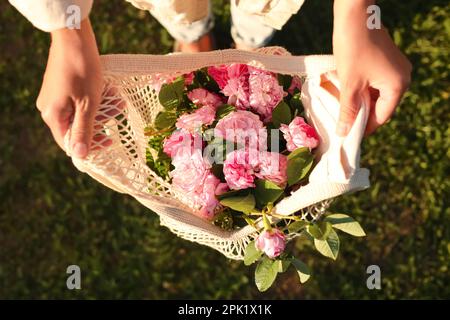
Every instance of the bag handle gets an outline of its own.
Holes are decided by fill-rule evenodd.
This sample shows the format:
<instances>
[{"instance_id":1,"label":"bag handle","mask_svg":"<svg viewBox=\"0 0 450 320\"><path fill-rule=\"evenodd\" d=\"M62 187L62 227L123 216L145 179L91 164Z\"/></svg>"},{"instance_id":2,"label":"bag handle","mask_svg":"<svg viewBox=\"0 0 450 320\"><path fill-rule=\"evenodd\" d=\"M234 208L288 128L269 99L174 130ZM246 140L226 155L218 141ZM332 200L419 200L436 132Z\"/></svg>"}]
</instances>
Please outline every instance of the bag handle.
<instances>
[{"instance_id":1,"label":"bag handle","mask_svg":"<svg viewBox=\"0 0 450 320\"><path fill-rule=\"evenodd\" d=\"M162 73L173 72L186 73L194 70L213 65L236 63L242 63L269 70L277 73L288 74L298 74L305 75L325 73L336 69L333 55L311 55L305 56L277 55L268 50L258 52L253 50L252 52L234 49L220 50L192 54L186 53L179 53L164 55L124 54L102 55L101 62L105 73L117 73L133 75L140 75L152 73ZM276 46L268 49L276 50Z\"/></svg>"}]
</instances>

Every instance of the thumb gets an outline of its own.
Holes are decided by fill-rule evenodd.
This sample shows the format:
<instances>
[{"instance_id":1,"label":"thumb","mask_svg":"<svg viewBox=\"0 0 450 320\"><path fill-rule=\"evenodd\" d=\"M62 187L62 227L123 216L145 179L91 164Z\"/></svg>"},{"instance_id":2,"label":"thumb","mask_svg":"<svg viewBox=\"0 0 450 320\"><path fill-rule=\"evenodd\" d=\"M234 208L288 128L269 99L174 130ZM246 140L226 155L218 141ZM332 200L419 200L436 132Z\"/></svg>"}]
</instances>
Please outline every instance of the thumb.
<instances>
[{"instance_id":1,"label":"thumb","mask_svg":"<svg viewBox=\"0 0 450 320\"><path fill-rule=\"evenodd\" d=\"M338 122L336 129L336 134L340 136L346 136L349 132L357 115L360 108L361 102L361 98L359 90L347 88L344 88L340 95L340 110Z\"/></svg>"},{"instance_id":2,"label":"thumb","mask_svg":"<svg viewBox=\"0 0 450 320\"><path fill-rule=\"evenodd\" d=\"M38 98L37 107L41 112L41 116L44 121L50 129L54 139L61 148L61 149L65 150L64 145L64 137L66 133L69 128L70 123L73 113L73 108L70 100L66 99L57 103L53 103L46 105L41 103L41 102Z\"/></svg>"},{"instance_id":3,"label":"thumb","mask_svg":"<svg viewBox=\"0 0 450 320\"><path fill-rule=\"evenodd\" d=\"M396 106L399 104L401 97L401 91L397 90L392 90L384 88L379 89L379 96L376 101L375 106L371 111L366 130L366 134L371 134L379 127L387 121L389 120L395 110Z\"/></svg>"},{"instance_id":4,"label":"thumb","mask_svg":"<svg viewBox=\"0 0 450 320\"><path fill-rule=\"evenodd\" d=\"M72 153L75 157L84 158L88 155L90 147L92 137L93 133L93 125L96 107L89 98L85 98L75 102L75 113L71 131L70 140L70 145Z\"/></svg>"}]
</instances>

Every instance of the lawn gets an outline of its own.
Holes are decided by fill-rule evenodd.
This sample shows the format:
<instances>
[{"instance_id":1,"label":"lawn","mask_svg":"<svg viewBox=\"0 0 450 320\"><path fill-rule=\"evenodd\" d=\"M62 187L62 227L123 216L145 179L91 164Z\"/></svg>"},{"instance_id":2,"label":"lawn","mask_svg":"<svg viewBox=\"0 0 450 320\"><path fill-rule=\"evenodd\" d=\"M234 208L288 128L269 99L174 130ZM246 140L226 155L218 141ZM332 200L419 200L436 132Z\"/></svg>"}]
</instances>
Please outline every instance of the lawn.
<instances>
[{"instance_id":1,"label":"lawn","mask_svg":"<svg viewBox=\"0 0 450 320\"><path fill-rule=\"evenodd\" d=\"M274 287L262 295L253 284L253 270L236 261L230 261L211 249L179 239L159 224L158 217L131 198L111 191L75 169L70 160L55 144L34 105L39 89L49 44L49 35L35 29L4 0L0 5L0 111L0 298L130 299L187 298L205 299L228 298L311 299L395 299L450 298L450 211L449 207L450 173L449 160L450 134L449 81L450 5L444 0L379 1L383 20L398 44L414 65L413 82L394 118L374 135L364 140L362 166L370 168L372 187L368 190L340 198L333 203L333 211L350 213L361 222L368 236L362 239L343 236L341 254L336 262L320 256L306 243L296 243L297 255L313 268L314 275L307 284L300 286L294 273L283 274ZM96 0L91 17L101 53L169 53L173 43L168 33L147 13L136 9L124 1ZM308 0L301 11L276 35L271 44L283 46L296 54L331 53L332 1L316 1ZM213 5L216 16L215 34L220 48L230 47L228 0L215 0ZM82 271L82 289L71 291L66 288L66 267L72 264L78 264ZM366 286L366 267L373 264L381 266L382 290L368 290Z\"/></svg>"}]
</instances>

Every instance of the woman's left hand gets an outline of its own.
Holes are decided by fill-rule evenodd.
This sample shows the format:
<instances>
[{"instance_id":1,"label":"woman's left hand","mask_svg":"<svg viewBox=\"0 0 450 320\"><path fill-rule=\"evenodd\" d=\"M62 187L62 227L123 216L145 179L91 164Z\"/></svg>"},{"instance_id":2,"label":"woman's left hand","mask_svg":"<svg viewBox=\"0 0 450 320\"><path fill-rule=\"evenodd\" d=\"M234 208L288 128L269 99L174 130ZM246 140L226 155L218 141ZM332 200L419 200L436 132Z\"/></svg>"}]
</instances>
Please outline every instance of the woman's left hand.
<instances>
[{"instance_id":1,"label":"woman's left hand","mask_svg":"<svg viewBox=\"0 0 450 320\"><path fill-rule=\"evenodd\" d=\"M335 14L333 38L333 49L336 61L338 75L341 85L340 102L341 106L339 119L336 131L338 135L343 136L347 135L359 111L362 101L370 101L371 108L365 134L370 134L383 124L391 117L403 94L409 86L412 66L408 60L395 45L385 28L370 30L366 24L367 16L366 12L369 1L356 1L351 5L346 1L335 0Z\"/></svg>"}]
</instances>

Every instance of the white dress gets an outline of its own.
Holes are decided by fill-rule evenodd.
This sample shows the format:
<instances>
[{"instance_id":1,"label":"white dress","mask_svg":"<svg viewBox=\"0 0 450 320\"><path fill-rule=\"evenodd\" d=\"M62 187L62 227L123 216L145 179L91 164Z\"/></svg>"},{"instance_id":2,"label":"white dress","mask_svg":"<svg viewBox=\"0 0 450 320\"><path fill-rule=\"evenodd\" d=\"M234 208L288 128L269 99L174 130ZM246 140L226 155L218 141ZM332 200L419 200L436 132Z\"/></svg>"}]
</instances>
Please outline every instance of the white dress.
<instances>
[{"instance_id":1,"label":"white dress","mask_svg":"<svg viewBox=\"0 0 450 320\"><path fill-rule=\"evenodd\" d=\"M79 21L85 19L89 14L94 0L8 0L19 11L37 28L48 32L66 27L72 23L71 15L75 13L75 6L79 7ZM303 4L304 0L231 0L238 8L247 13L252 15L259 16L266 25L278 30L280 30L290 17L297 12ZM157 10L168 18L178 22L191 23L207 17L209 0L126 0L135 6L140 9L152 11Z\"/></svg>"}]
</instances>

